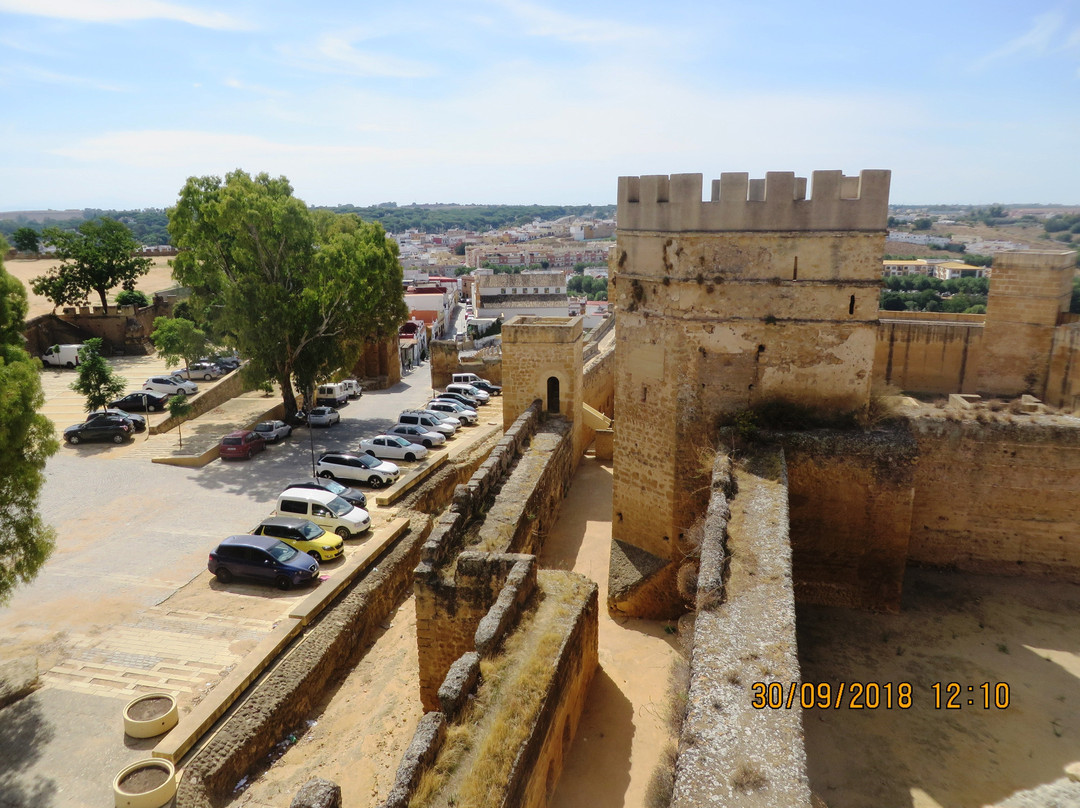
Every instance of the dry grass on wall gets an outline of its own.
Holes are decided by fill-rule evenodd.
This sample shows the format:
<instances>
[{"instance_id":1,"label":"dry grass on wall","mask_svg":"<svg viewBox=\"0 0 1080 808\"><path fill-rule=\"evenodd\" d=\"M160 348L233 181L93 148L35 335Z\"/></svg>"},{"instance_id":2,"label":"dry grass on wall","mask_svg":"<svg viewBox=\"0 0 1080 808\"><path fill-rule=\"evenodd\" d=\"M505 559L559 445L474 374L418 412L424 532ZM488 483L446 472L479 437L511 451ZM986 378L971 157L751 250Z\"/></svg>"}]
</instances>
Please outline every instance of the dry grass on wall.
<instances>
[{"instance_id":1,"label":"dry grass on wall","mask_svg":"<svg viewBox=\"0 0 1080 808\"><path fill-rule=\"evenodd\" d=\"M688 704L690 676L689 662L681 656L676 658L669 673L667 692L665 719L672 737L680 738ZM672 743L667 745L663 751L646 788L645 799L645 808L668 808L672 802L677 758L677 747Z\"/></svg>"}]
</instances>

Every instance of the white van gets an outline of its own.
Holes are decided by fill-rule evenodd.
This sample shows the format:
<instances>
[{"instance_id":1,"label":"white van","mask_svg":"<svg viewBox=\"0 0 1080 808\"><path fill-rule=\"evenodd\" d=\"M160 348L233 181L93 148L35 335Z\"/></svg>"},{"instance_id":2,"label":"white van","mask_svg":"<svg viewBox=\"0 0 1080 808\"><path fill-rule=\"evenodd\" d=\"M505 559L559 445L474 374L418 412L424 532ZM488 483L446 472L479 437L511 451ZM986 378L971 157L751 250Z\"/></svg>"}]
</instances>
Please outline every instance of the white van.
<instances>
[{"instance_id":1,"label":"white van","mask_svg":"<svg viewBox=\"0 0 1080 808\"><path fill-rule=\"evenodd\" d=\"M343 385L347 394L351 398L358 398L362 396L362 388L358 381L354 379L345 379L338 383Z\"/></svg>"},{"instance_id":2,"label":"white van","mask_svg":"<svg viewBox=\"0 0 1080 808\"><path fill-rule=\"evenodd\" d=\"M340 497L325 490L290 488L280 494L275 515L280 516L290 516L308 519L328 531L335 532L344 539L366 531L371 525L370 516L366 510L355 507Z\"/></svg>"},{"instance_id":3,"label":"white van","mask_svg":"<svg viewBox=\"0 0 1080 808\"><path fill-rule=\"evenodd\" d=\"M348 401L349 395L345 386L343 383L329 383L318 386L316 394L316 406L340 406Z\"/></svg>"},{"instance_id":4,"label":"white van","mask_svg":"<svg viewBox=\"0 0 1080 808\"><path fill-rule=\"evenodd\" d=\"M481 404L487 403L490 397L488 393L481 390L469 384L455 383L447 385L446 390L448 392L461 394L467 396Z\"/></svg>"},{"instance_id":5,"label":"white van","mask_svg":"<svg viewBox=\"0 0 1080 808\"><path fill-rule=\"evenodd\" d=\"M70 368L76 367L79 363L79 351L83 346L83 344L58 344L50 347L45 351L41 358L43 365L60 367L63 366Z\"/></svg>"}]
</instances>

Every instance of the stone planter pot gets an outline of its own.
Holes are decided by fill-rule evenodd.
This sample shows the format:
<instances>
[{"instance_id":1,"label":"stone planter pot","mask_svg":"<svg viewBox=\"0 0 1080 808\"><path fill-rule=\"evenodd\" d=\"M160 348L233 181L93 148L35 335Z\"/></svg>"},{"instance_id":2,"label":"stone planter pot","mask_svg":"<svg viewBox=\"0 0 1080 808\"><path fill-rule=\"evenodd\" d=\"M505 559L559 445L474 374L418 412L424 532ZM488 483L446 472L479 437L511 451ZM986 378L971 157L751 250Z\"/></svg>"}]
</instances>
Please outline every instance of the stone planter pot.
<instances>
[{"instance_id":1,"label":"stone planter pot","mask_svg":"<svg viewBox=\"0 0 1080 808\"><path fill-rule=\"evenodd\" d=\"M178 709L176 699L170 694L161 692L142 695L128 703L123 711L125 733L132 738L150 738L168 731L178 723Z\"/></svg>"},{"instance_id":2,"label":"stone planter pot","mask_svg":"<svg viewBox=\"0 0 1080 808\"><path fill-rule=\"evenodd\" d=\"M163 759L150 758L130 765L121 770L113 780L113 789L116 808L161 808L173 798L177 789L177 778L175 768L171 762Z\"/></svg>"}]
</instances>

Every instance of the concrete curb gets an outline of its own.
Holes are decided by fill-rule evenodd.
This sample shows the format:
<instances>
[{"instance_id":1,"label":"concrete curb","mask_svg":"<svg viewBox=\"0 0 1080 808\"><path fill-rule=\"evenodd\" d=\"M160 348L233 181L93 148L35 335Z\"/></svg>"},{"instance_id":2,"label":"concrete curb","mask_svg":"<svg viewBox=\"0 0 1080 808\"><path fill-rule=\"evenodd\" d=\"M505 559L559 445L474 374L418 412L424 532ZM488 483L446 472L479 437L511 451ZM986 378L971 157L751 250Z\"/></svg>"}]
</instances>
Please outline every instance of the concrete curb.
<instances>
[{"instance_id":1,"label":"concrete curb","mask_svg":"<svg viewBox=\"0 0 1080 808\"><path fill-rule=\"evenodd\" d=\"M167 456L152 458L150 462L161 464L185 467L199 468L203 467L219 457L220 444L215 444L212 448L199 455L173 456ZM277 419L283 405L278 404L239 428L244 429L249 429L262 421ZM227 429L225 434L233 429Z\"/></svg>"},{"instance_id":2,"label":"concrete curb","mask_svg":"<svg viewBox=\"0 0 1080 808\"><path fill-rule=\"evenodd\" d=\"M429 477L435 471L440 468L452 458L456 458L469 449L486 441L491 435L502 432L502 425L489 424L485 426L475 426L469 433L470 439L475 436L475 440L447 447L446 451L441 453L430 461L428 465L421 467L411 476L407 476L394 485L386 489L375 497L375 501L380 506L388 506L392 504Z\"/></svg>"}]
</instances>

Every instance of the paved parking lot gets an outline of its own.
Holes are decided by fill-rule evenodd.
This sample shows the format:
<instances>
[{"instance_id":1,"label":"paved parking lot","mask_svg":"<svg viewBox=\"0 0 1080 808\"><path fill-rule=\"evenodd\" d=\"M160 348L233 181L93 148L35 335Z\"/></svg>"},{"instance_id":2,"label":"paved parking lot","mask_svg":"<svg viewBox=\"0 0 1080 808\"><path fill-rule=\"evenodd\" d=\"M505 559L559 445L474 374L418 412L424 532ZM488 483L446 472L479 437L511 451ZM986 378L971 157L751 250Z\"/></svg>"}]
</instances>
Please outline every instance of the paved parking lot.
<instances>
[{"instance_id":1,"label":"paved parking lot","mask_svg":"<svg viewBox=\"0 0 1080 808\"><path fill-rule=\"evenodd\" d=\"M182 704L192 704L260 639L305 591L283 592L251 584L221 585L206 572L207 553L226 535L246 532L273 511L277 495L289 480L311 475L311 452L357 447L359 440L395 423L399 410L424 404L431 394L429 368L414 368L393 390L369 392L341 409L342 423L329 428L302 429L248 461L215 461L200 469L153 464L141 446L176 440L171 433L119 446L104 444L65 445L48 463L40 504L43 517L57 530L56 551L34 583L19 589L10 604L0 610L0 660L32 653L40 659L43 689L24 701L20 710L38 716L24 725L41 727L31 759L6 748L13 743L26 744L26 736L0 738L0 792L33 796L33 806L106 805L110 779L119 767L145 756L145 745L124 745L120 717L123 702L151 689L176 693ZM78 395L66 389L75 374L51 369L42 375L47 397L45 411L61 428L78 421L82 411ZM165 366L148 358L123 357L112 361L137 384ZM74 767L63 739L75 731L84 738L83 764ZM112 727L66 725L75 715L98 716L116 714ZM482 422L501 422L499 400L484 410ZM392 509L378 509L368 489L374 523L388 519ZM57 786L53 797L35 786L43 777ZM331 562L322 569L330 577L341 562ZM447 445L465 440L472 426Z\"/></svg>"}]
</instances>

